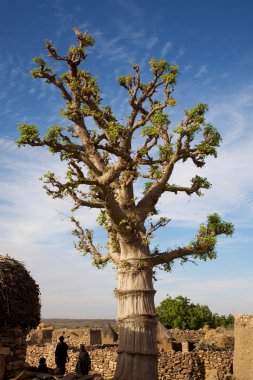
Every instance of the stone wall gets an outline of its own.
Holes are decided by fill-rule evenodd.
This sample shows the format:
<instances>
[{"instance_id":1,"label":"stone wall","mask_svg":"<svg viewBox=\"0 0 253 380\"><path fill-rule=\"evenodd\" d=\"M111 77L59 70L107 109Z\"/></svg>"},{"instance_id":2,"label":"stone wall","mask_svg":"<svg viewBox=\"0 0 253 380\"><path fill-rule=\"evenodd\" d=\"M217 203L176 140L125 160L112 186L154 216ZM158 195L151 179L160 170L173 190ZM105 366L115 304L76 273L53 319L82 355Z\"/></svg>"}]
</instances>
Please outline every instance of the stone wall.
<instances>
[{"instance_id":1,"label":"stone wall","mask_svg":"<svg viewBox=\"0 0 253 380\"><path fill-rule=\"evenodd\" d=\"M235 337L234 360L234 373L237 380L253 380L253 319L253 315L243 315L236 317L235 321L234 332Z\"/></svg>"},{"instance_id":2,"label":"stone wall","mask_svg":"<svg viewBox=\"0 0 253 380\"><path fill-rule=\"evenodd\" d=\"M22 331L19 327L11 328L2 328L1 326L0 331L0 380L4 378L5 373L8 379L14 377L20 373L20 369L24 367L26 355L26 332Z\"/></svg>"},{"instance_id":3,"label":"stone wall","mask_svg":"<svg viewBox=\"0 0 253 380\"><path fill-rule=\"evenodd\" d=\"M202 351L185 353L181 352L168 351L166 352L160 352L159 361L159 380L232 380L231 370L232 364L232 351L214 352ZM93 346L87 347L92 361L92 370L101 373L105 379L110 379L115 371L117 354L117 345L109 346ZM27 350L27 361L31 366L38 365L39 357L44 356L47 360L48 367L55 368L54 356L55 344L46 343L44 346L30 346ZM69 361L67 367L68 372L74 372L78 354L78 347L72 347L69 350Z\"/></svg>"},{"instance_id":4,"label":"stone wall","mask_svg":"<svg viewBox=\"0 0 253 380\"><path fill-rule=\"evenodd\" d=\"M204 329L194 330L190 330L172 329L168 329L168 331L173 338L178 342L182 342L186 341L197 342L201 340L205 336L206 332Z\"/></svg>"}]
</instances>

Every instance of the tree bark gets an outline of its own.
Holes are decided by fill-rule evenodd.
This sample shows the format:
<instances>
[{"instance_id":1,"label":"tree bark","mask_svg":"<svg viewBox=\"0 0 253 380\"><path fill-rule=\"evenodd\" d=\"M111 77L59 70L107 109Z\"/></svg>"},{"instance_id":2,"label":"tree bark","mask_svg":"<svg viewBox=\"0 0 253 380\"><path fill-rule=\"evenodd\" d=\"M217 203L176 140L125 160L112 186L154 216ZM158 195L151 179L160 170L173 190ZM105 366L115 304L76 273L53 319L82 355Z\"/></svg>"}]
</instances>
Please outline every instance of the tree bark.
<instances>
[{"instance_id":1,"label":"tree bark","mask_svg":"<svg viewBox=\"0 0 253 380\"><path fill-rule=\"evenodd\" d=\"M154 298L155 291L153 287L152 269L144 266L138 265L136 258L144 258L147 256L144 252L142 256L140 248L131 253L132 258L124 261L124 265L121 265L118 271L118 289L115 291L118 298L118 307L119 341L117 365L114 380L158 380L158 374L157 367L158 353L156 335L158 316L155 311Z\"/></svg>"}]
</instances>

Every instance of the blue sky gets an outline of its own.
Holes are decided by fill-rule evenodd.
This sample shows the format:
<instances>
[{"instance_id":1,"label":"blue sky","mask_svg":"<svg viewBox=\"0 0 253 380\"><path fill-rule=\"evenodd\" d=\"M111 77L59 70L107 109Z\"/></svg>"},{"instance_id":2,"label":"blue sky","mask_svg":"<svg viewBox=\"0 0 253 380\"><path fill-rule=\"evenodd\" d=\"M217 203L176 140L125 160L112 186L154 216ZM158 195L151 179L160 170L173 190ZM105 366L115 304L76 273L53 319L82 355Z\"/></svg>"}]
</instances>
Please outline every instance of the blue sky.
<instances>
[{"instance_id":1,"label":"blue sky","mask_svg":"<svg viewBox=\"0 0 253 380\"><path fill-rule=\"evenodd\" d=\"M24 262L41 287L42 317L97 318L112 318L116 316L117 306L113 294L116 284L115 273L109 268L99 272L89 265L89 259L81 257L73 248L72 227L67 218L71 207L70 202L53 201L47 197L38 178L47 171L53 170L60 174L64 171L60 162L41 149L18 149L13 142L17 137L17 123L22 122L37 124L42 131L52 125L63 122L58 114L62 102L59 94L50 87L30 77L29 72L33 67L32 58L39 55L44 56L43 45L46 38L52 40L62 53L74 40L72 30L76 26L83 31L87 30L96 37L96 45L90 52L86 65L93 74L98 76L105 104L111 104L120 119L126 119L128 106L126 94L117 84L116 77L130 73L133 63L139 63L144 77L149 75L148 62L152 56L163 57L180 66L180 75L175 95L179 105L170 113L174 123L182 119L184 108L189 108L200 102L207 102L209 106L208 120L216 125L224 139L217 159L210 159L200 174L207 177L213 185L203 198L179 196L169 198L162 197L159 208L163 214L174 220L158 234L155 241L162 249L173 248L192 239L199 225L209 213L219 212L223 218L234 223L236 231L232 238L220 238L218 246L218 257L216 261L184 266L176 265L172 274L157 272L156 293L156 305L168 295L174 296L181 295L186 296L194 302L209 305L213 312L228 314L253 313L253 262L252 249L253 205L252 201L253 187L253 77L252 73L253 63L252 26L253 3L249 1L238 1L160 0L155 1L111 0L95 1L67 0L42 1L26 0L0 0L0 226L1 254L7 254ZM174 178L175 182L185 184L197 171L189 164L180 167ZM96 212L84 209L80 216L84 226L96 228Z\"/></svg>"}]
</instances>

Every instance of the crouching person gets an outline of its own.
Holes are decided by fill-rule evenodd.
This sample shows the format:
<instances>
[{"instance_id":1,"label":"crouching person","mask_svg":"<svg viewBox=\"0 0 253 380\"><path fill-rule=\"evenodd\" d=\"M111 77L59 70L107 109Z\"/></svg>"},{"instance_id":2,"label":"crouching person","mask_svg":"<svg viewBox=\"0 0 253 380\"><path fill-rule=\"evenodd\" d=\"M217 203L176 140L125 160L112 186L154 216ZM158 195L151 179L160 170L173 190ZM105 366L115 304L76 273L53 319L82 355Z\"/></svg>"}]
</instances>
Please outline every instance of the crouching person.
<instances>
[{"instance_id":1,"label":"crouching person","mask_svg":"<svg viewBox=\"0 0 253 380\"><path fill-rule=\"evenodd\" d=\"M88 352L83 344L81 344L77 362L76 366L75 371L77 375L88 375L88 374L91 369L91 360Z\"/></svg>"}]
</instances>

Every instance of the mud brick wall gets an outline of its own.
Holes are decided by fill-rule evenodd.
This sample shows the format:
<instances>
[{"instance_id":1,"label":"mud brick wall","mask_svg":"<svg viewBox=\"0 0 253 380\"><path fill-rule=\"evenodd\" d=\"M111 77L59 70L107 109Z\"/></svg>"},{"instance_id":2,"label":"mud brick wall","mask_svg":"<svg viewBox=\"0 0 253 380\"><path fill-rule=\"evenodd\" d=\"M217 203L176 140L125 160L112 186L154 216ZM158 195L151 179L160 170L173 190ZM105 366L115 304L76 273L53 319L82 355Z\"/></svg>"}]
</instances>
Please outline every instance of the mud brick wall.
<instances>
[{"instance_id":1,"label":"mud brick wall","mask_svg":"<svg viewBox=\"0 0 253 380\"><path fill-rule=\"evenodd\" d=\"M235 318L234 334L235 336L234 359L234 373L237 380L252 380L253 378L253 325L253 315L241 315Z\"/></svg>"},{"instance_id":2,"label":"mud brick wall","mask_svg":"<svg viewBox=\"0 0 253 380\"><path fill-rule=\"evenodd\" d=\"M26 337L27 333L23 331L18 327L12 328L5 328L1 327L0 330L0 380L2 380L6 371L7 378L12 378L19 374L25 364L26 352Z\"/></svg>"}]
</instances>

